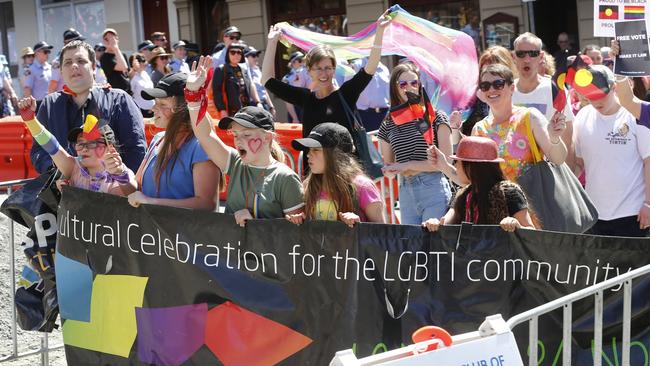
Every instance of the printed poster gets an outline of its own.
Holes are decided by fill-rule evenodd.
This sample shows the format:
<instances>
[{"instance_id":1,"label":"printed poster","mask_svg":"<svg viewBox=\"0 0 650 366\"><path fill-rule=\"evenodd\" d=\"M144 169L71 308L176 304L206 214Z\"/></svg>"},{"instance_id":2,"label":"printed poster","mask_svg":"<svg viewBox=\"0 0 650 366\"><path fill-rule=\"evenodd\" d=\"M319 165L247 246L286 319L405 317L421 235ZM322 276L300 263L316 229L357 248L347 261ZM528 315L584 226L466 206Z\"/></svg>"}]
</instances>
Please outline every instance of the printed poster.
<instances>
[{"instance_id":1,"label":"printed poster","mask_svg":"<svg viewBox=\"0 0 650 366\"><path fill-rule=\"evenodd\" d=\"M648 0L594 0L594 37L615 37L615 31L614 23L618 21L645 20L647 21L648 17L646 9L648 6Z\"/></svg>"}]
</instances>

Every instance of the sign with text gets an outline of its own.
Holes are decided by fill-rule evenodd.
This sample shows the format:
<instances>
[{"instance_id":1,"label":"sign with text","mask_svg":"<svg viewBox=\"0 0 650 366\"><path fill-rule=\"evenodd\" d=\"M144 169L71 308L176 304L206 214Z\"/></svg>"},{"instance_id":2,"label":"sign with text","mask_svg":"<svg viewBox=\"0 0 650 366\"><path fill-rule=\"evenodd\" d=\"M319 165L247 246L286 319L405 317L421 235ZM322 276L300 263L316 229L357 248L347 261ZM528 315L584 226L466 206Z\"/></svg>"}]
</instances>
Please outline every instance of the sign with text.
<instances>
[{"instance_id":1,"label":"sign with text","mask_svg":"<svg viewBox=\"0 0 650 366\"><path fill-rule=\"evenodd\" d=\"M614 238L525 230L509 233L496 226L443 226L439 232L430 233L415 225L358 224L352 229L339 222L313 221L296 226L283 219L249 221L244 228L237 226L232 215L148 205L132 208L124 198L65 187L58 213L58 240L55 260L60 309L65 318L63 333L67 360L70 365L220 365L326 365L338 350L353 349L358 358L409 345L412 332L425 325L438 325L453 334L475 331L488 315L501 314L506 318L650 262L649 239ZM633 281L633 341L632 364L641 364L650 341L650 312L646 302L649 279ZM592 364L593 303L586 301L573 304L574 365ZM612 360L620 355L621 287L605 291L604 356ZM550 365L561 350L561 312L540 318L541 365ZM523 356L527 348L527 327L513 330ZM478 360L500 362L498 353L480 356ZM471 356L459 364L472 364Z\"/></svg>"},{"instance_id":2,"label":"sign with text","mask_svg":"<svg viewBox=\"0 0 650 366\"><path fill-rule=\"evenodd\" d=\"M648 0L594 0L594 37L615 37L615 28L614 24L618 21L647 20L648 16L647 8L648 6Z\"/></svg>"},{"instance_id":3,"label":"sign with text","mask_svg":"<svg viewBox=\"0 0 650 366\"><path fill-rule=\"evenodd\" d=\"M641 76L650 75L650 52L647 34L647 29L645 19L638 21L618 22L615 24L616 36L616 40L619 41L620 51L616 58L614 70L615 74L634 77L635 76Z\"/></svg>"}]
</instances>

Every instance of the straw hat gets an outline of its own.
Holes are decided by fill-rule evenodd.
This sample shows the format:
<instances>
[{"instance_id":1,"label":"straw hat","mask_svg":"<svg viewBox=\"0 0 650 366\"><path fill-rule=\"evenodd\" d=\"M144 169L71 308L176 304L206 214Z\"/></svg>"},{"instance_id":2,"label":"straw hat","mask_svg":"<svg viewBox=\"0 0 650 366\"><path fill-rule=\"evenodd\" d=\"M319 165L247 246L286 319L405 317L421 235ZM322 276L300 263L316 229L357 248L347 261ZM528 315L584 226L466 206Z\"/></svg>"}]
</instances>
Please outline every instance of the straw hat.
<instances>
[{"instance_id":1,"label":"straw hat","mask_svg":"<svg viewBox=\"0 0 650 366\"><path fill-rule=\"evenodd\" d=\"M458 146L456 154L448 156L451 159L472 162L482 162L499 163L504 162L504 159L498 157L498 148L496 142L495 142L489 138L476 136L467 136L462 138Z\"/></svg>"},{"instance_id":2,"label":"straw hat","mask_svg":"<svg viewBox=\"0 0 650 366\"><path fill-rule=\"evenodd\" d=\"M164 48L160 47L155 47L151 52L150 64L154 64L156 59L159 57L166 56L168 57L172 55L171 54L167 52Z\"/></svg>"},{"instance_id":3,"label":"straw hat","mask_svg":"<svg viewBox=\"0 0 650 366\"><path fill-rule=\"evenodd\" d=\"M27 56L34 56L35 54L32 48L30 47L25 47L21 49L20 54L21 54L21 58L23 58Z\"/></svg>"}]
</instances>

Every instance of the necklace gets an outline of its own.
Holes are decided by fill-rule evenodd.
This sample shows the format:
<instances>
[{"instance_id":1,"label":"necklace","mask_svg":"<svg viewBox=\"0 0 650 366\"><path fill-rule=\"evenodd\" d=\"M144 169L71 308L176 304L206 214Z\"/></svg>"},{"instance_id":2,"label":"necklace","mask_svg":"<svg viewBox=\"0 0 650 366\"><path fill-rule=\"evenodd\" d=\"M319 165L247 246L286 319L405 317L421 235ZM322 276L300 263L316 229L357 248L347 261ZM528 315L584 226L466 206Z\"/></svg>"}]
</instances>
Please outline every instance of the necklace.
<instances>
[{"instance_id":1,"label":"necklace","mask_svg":"<svg viewBox=\"0 0 650 366\"><path fill-rule=\"evenodd\" d=\"M254 180L251 176L250 168L247 167L246 172L246 178L245 201L245 208L250 209L252 214L253 218L258 218L259 202L260 195L266 175L268 168L274 163L272 163L267 166L262 168L261 167L261 171ZM249 194L252 190L253 194L253 198L252 207L249 207Z\"/></svg>"}]
</instances>

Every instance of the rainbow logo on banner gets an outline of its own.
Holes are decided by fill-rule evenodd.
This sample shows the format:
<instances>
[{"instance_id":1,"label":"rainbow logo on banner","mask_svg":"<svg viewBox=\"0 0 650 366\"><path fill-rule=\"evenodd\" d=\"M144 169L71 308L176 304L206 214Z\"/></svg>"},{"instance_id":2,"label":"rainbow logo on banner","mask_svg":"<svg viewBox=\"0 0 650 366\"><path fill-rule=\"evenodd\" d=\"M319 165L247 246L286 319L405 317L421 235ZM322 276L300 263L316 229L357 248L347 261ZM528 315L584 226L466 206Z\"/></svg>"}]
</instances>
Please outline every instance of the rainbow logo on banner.
<instances>
[{"instance_id":1,"label":"rainbow logo on banner","mask_svg":"<svg viewBox=\"0 0 650 366\"><path fill-rule=\"evenodd\" d=\"M645 17L645 7L643 6L624 6L624 19L629 20L633 20L644 19Z\"/></svg>"}]
</instances>

